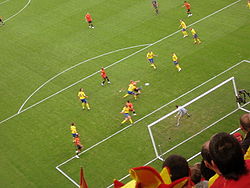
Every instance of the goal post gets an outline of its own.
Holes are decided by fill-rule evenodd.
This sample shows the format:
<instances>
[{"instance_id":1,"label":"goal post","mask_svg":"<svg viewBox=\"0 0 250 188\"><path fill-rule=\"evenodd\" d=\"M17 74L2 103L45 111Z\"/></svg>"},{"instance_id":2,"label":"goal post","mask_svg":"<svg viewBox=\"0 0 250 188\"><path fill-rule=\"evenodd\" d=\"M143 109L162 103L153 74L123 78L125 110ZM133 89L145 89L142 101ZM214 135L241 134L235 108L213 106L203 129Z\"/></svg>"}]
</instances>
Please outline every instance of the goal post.
<instances>
[{"instance_id":1,"label":"goal post","mask_svg":"<svg viewBox=\"0 0 250 188\"><path fill-rule=\"evenodd\" d=\"M163 160L162 156L178 147L191 139L204 131L214 125L217 121L212 124L212 125L205 128L200 131L196 132L197 133L193 135L176 145L170 149L166 150L166 148L159 148L158 142L157 144L155 138L156 136L160 137L162 135L156 134L155 135L153 131L152 130L153 126L154 126L158 124L164 120L164 122L167 118L171 119L170 118L174 119L173 118L169 116L171 116L177 113L178 111L178 109L176 109L171 112L163 116L157 120L153 122L147 126L155 154L155 156L159 159L163 161ZM233 88L233 93L231 97L230 95L230 100L234 97L233 102L234 103L235 103L235 99L237 95L237 90L236 86L235 79L234 77L231 77L226 80L220 83L207 91L200 95L183 105L181 106L184 107L184 108L191 105L193 103L203 98L209 94L220 88L226 84L232 82L232 84L229 88ZM230 106L230 108L234 108L235 111L242 108L241 107L237 102L237 106ZM219 118L218 122L220 121L230 115L227 115L222 118Z\"/></svg>"}]
</instances>

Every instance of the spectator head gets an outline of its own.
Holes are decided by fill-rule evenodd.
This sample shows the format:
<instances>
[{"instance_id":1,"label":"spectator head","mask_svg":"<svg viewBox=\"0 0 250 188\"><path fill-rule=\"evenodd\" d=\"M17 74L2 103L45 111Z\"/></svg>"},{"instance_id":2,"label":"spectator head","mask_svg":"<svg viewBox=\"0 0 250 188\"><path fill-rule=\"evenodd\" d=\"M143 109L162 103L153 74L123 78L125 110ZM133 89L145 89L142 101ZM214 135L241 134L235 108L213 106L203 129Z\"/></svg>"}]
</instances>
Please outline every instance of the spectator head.
<instances>
[{"instance_id":1,"label":"spectator head","mask_svg":"<svg viewBox=\"0 0 250 188\"><path fill-rule=\"evenodd\" d=\"M209 152L209 145L210 141L208 141L204 143L201 150L201 154L205 164L207 168L211 168L209 169L214 170L212 166L211 161L212 161L211 156Z\"/></svg>"},{"instance_id":2,"label":"spectator head","mask_svg":"<svg viewBox=\"0 0 250 188\"><path fill-rule=\"evenodd\" d=\"M201 167L200 163L196 163L195 165L190 167L190 171L191 177L192 182L195 184L199 183L201 180L201 176L200 165Z\"/></svg>"},{"instance_id":3,"label":"spectator head","mask_svg":"<svg viewBox=\"0 0 250 188\"><path fill-rule=\"evenodd\" d=\"M211 161L213 168L218 174L223 176L227 179L238 180L240 176L246 174L247 170L245 166L244 156L240 145L238 141L232 135L222 132L223 133L218 133L215 135L210 139L209 148L209 153L211 157L212 161Z\"/></svg>"},{"instance_id":4,"label":"spectator head","mask_svg":"<svg viewBox=\"0 0 250 188\"><path fill-rule=\"evenodd\" d=\"M248 133L246 132L250 132L250 113L245 113L247 114L243 114L240 118L240 128L243 130L241 131Z\"/></svg>"},{"instance_id":5,"label":"spectator head","mask_svg":"<svg viewBox=\"0 0 250 188\"><path fill-rule=\"evenodd\" d=\"M172 182L181 178L185 177L189 177L189 168L188 163L185 158L181 157L183 156L175 155L171 155L164 161L163 165L163 169L164 167L168 167L170 171L171 179Z\"/></svg>"},{"instance_id":6,"label":"spectator head","mask_svg":"<svg viewBox=\"0 0 250 188\"><path fill-rule=\"evenodd\" d=\"M201 163L200 168L201 174L204 179L208 181L211 177L215 175L215 172L206 166L204 160L202 160Z\"/></svg>"}]
</instances>

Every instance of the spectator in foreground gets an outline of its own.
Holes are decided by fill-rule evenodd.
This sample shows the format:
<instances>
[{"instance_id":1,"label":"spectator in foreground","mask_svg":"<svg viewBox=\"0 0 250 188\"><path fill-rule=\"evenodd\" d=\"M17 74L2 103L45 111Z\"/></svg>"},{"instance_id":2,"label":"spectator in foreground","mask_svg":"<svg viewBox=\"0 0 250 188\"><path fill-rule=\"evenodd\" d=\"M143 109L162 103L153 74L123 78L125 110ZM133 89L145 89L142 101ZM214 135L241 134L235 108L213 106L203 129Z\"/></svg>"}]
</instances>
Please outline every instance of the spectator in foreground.
<instances>
[{"instance_id":1,"label":"spectator in foreground","mask_svg":"<svg viewBox=\"0 0 250 188\"><path fill-rule=\"evenodd\" d=\"M247 114L243 114L240 118L240 127L241 129L246 135L241 145L244 152L245 153L246 153L250 145L250 113L245 113Z\"/></svg>"},{"instance_id":2,"label":"spectator in foreground","mask_svg":"<svg viewBox=\"0 0 250 188\"><path fill-rule=\"evenodd\" d=\"M209 154L211 157L211 167L219 176L213 183L210 187L213 188L221 188L225 187L236 188L241 188L250 187L250 160L244 160L244 155L242 151L241 147L237 140L231 135L223 132L217 134L212 137L208 143L209 147Z\"/></svg>"}]
</instances>

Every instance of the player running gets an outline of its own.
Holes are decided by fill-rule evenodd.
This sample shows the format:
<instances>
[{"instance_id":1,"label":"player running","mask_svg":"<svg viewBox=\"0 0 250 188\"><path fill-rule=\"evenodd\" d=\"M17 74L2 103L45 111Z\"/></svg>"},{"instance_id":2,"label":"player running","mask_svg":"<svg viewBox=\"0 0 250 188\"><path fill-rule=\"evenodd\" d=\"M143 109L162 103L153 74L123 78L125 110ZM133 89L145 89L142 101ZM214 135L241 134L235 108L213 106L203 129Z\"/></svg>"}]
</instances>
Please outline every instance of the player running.
<instances>
[{"instance_id":1,"label":"player running","mask_svg":"<svg viewBox=\"0 0 250 188\"><path fill-rule=\"evenodd\" d=\"M121 125L125 123L125 122L129 120L132 125L133 122L130 115L129 114L130 109L128 105L126 104L123 108L121 112L119 113L124 114L125 119L121 122Z\"/></svg>"},{"instance_id":2,"label":"player running","mask_svg":"<svg viewBox=\"0 0 250 188\"><path fill-rule=\"evenodd\" d=\"M76 156L74 157L79 158L79 154L83 148L83 145L81 144L79 136L80 136L78 133L74 139L74 143L76 147Z\"/></svg>"},{"instance_id":3,"label":"player running","mask_svg":"<svg viewBox=\"0 0 250 188\"><path fill-rule=\"evenodd\" d=\"M200 44L201 42L201 41L198 36L196 32L193 28L190 28L191 32L193 36L194 42L194 44Z\"/></svg>"},{"instance_id":4,"label":"player running","mask_svg":"<svg viewBox=\"0 0 250 188\"><path fill-rule=\"evenodd\" d=\"M0 21L1 25L4 25L5 24L3 20L3 18L4 17L0 16Z\"/></svg>"},{"instance_id":5,"label":"player running","mask_svg":"<svg viewBox=\"0 0 250 188\"><path fill-rule=\"evenodd\" d=\"M91 15L88 13L85 15L85 19L89 26L89 28L94 28L92 21L93 22Z\"/></svg>"},{"instance_id":6,"label":"player running","mask_svg":"<svg viewBox=\"0 0 250 188\"><path fill-rule=\"evenodd\" d=\"M80 88L80 91L78 92L78 96L81 102L82 102L82 107L84 111L85 107L86 104L87 109L90 110L89 104L88 103L86 99L87 98L89 97L87 96L86 96L84 92L83 93L83 88Z\"/></svg>"},{"instance_id":7,"label":"player running","mask_svg":"<svg viewBox=\"0 0 250 188\"><path fill-rule=\"evenodd\" d=\"M111 83L106 73L104 68L102 67L100 72L103 79L102 84L101 82L102 87L107 79L108 84L110 84Z\"/></svg>"},{"instance_id":8,"label":"player running","mask_svg":"<svg viewBox=\"0 0 250 188\"><path fill-rule=\"evenodd\" d=\"M174 53L172 53L172 59L174 64L178 70L179 73L181 70L182 70L180 66L179 67L178 59L177 55Z\"/></svg>"},{"instance_id":9,"label":"player running","mask_svg":"<svg viewBox=\"0 0 250 188\"><path fill-rule=\"evenodd\" d=\"M128 100L126 103L126 104L129 108L129 111L132 111L133 114L135 117L136 113L134 109L133 104Z\"/></svg>"},{"instance_id":10,"label":"player running","mask_svg":"<svg viewBox=\"0 0 250 188\"><path fill-rule=\"evenodd\" d=\"M135 100L137 99L137 95L139 95L134 92L134 91L136 88L136 86L135 86L137 82L135 82L131 80L127 90L127 94L126 94L122 97L124 98L130 95L133 95Z\"/></svg>"},{"instance_id":11,"label":"player running","mask_svg":"<svg viewBox=\"0 0 250 188\"><path fill-rule=\"evenodd\" d=\"M180 119L186 115L189 117L192 116L188 113L187 109L184 108L184 107L176 105L176 107L178 110L178 112L175 117L177 117L177 122L176 126L179 126L180 124Z\"/></svg>"},{"instance_id":12,"label":"player running","mask_svg":"<svg viewBox=\"0 0 250 188\"><path fill-rule=\"evenodd\" d=\"M187 31L187 27L184 21L182 20L180 20L180 24L179 29L181 27L182 28L183 38L187 37L188 35Z\"/></svg>"},{"instance_id":13,"label":"player running","mask_svg":"<svg viewBox=\"0 0 250 188\"><path fill-rule=\"evenodd\" d=\"M159 8L158 10L159 5L157 1L158 0L152 0L152 6L154 7L156 14L159 14Z\"/></svg>"},{"instance_id":14,"label":"player running","mask_svg":"<svg viewBox=\"0 0 250 188\"><path fill-rule=\"evenodd\" d=\"M187 12L188 17L192 16L191 9L191 5L186 1L184 1L184 3L183 7L185 7Z\"/></svg>"},{"instance_id":15,"label":"player running","mask_svg":"<svg viewBox=\"0 0 250 188\"><path fill-rule=\"evenodd\" d=\"M146 57L148 61L155 70L156 68L156 67L154 63L154 57L158 55L155 54L151 51L149 51L146 56L148 57Z\"/></svg>"},{"instance_id":16,"label":"player running","mask_svg":"<svg viewBox=\"0 0 250 188\"><path fill-rule=\"evenodd\" d=\"M70 127L71 133L73 137L73 143L74 141L74 137L75 139L76 135L78 135L76 127L76 125L73 121L73 124L72 122Z\"/></svg>"}]
</instances>

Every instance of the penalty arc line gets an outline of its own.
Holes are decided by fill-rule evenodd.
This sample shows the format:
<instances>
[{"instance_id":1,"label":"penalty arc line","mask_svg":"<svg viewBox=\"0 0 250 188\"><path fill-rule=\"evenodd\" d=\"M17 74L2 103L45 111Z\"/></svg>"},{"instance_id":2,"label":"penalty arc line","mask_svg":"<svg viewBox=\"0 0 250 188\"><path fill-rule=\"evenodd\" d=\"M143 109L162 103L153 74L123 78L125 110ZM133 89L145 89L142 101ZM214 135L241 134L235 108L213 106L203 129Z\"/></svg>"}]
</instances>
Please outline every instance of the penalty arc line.
<instances>
[{"instance_id":1,"label":"penalty arc line","mask_svg":"<svg viewBox=\"0 0 250 188\"><path fill-rule=\"evenodd\" d=\"M10 20L19 14L30 4L31 0L29 0L28 3L24 4L26 5L16 13L8 18L3 21L6 22Z\"/></svg>"},{"instance_id":2,"label":"penalty arc line","mask_svg":"<svg viewBox=\"0 0 250 188\"><path fill-rule=\"evenodd\" d=\"M32 96L36 93L47 84L56 78L64 73L69 71L87 62L104 56L121 51L130 49L148 45L150 44L141 44L143 45L139 45L123 48L116 50L112 51L99 55L95 57L90 58L74 65L57 74L49 79L37 88L24 102L19 109L18 112L19 113L21 112L24 106ZM97 73L101 71L98 71L93 74L90 75L92 76Z\"/></svg>"},{"instance_id":3,"label":"penalty arc line","mask_svg":"<svg viewBox=\"0 0 250 188\"><path fill-rule=\"evenodd\" d=\"M206 81L192 89L175 99L164 105L159 108L136 121L135 121L133 125L136 123L144 119L149 116L158 111L164 107L170 104L180 98L183 97L196 89L213 80L218 77L234 68L244 62L248 62L247 60L243 60L230 67L222 72L218 74ZM130 128L132 125L128 125L130 126L125 127L122 129L111 135L107 137L101 141L93 145L82 152L79 155L83 154L109 139L118 134L126 129ZM63 165L69 162L75 158L75 156L74 156L70 158L57 166L56 165L56 169L58 169ZM65 176L67 178L71 181L75 181L68 177L70 176ZM157 160L158 158L154 159ZM61 171L59 171L60 172L61 174ZM64 174L62 173L64 175L65 173Z\"/></svg>"},{"instance_id":4,"label":"penalty arc line","mask_svg":"<svg viewBox=\"0 0 250 188\"><path fill-rule=\"evenodd\" d=\"M7 1L0 2L0 6L1 5L8 2L9 1L11 0L5 0Z\"/></svg>"},{"instance_id":5,"label":"penalty arc line","mask_svg":"<svg viewBox=\"0 0 250 188\"><path fill-rule=\"evenodd\" d=\"M178 33L181 30L177 30L171 34L166 36L143 48L125 57L111 64L104 68L108 68L113 66L135 55L146 49L147 49L152 46ZM73 86L84 80L93 76L99 72L100 71L96 72L95 72L88 76L78 81L51 95L30 106L22 110L19 109L18 113L24 112L25 111L43 102L56 95ZM198 23L218 13L227 8L228 8L241 1L242 0L238 0L224 7L223 8L216 11L209 15L204 17L197 21L187 26L188 27Z\"/></svg>"}]
</instances>

